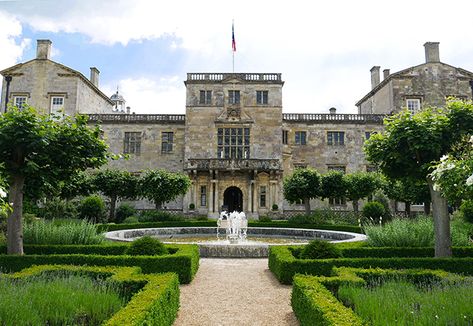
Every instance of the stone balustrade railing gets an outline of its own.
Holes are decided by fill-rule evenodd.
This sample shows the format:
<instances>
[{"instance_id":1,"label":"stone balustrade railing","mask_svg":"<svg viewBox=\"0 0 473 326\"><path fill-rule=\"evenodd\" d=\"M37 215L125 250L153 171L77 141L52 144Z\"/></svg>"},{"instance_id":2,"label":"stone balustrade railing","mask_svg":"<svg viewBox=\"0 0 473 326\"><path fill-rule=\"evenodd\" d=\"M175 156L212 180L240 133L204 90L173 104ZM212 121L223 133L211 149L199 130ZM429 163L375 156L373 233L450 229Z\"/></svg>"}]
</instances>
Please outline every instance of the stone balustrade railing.
<instances>
[{"instance_id":1,"label":"stone balustrade railing","mask_svg":"<svg viewBox=\"0 0 473 326\"><path fill-rule=\"evenodd\" d=\"M283 113L283 121L290 122L300 122L323 123L369 123L382 124L384 119L387 115L379 114L339 114L305 113Z\"/></svg>"},{"instance_id":2,"label":"stone balustrade railing","mask_svg":"<svg viewBox=\"0 0 473 326\"><path fill-rule=\"evenodd\" d=\"M205 81L209 82L222 81L226 79L237 78L245 81L252 82L282 82L280 73L187 73L187 82L192 82L199 81L197 82Z\"/></svg>"},{"instance_id":3,"label":"stone balustrade railing","mask_svg":"<svg viewBox=\"0 0 473 326\"><path fill-rule=\"evenodd\" d=\"M172 123L185 123L185 114L121 114L88 114L89 122L114 123Z\"/></svg>"},{"instance_id":4,"label":"stone balustrade railing","mask_svg":"<svg viewBox=\"0 0 473 326\"><path fill-rule=\"evenodd\" d=\"M238 170L247 170L270 171L278 171L282 169L281 162L277 159L190 159L186 162L185 169L188 170L223 170L227 171Z\"/></svg>"}]
</instances>

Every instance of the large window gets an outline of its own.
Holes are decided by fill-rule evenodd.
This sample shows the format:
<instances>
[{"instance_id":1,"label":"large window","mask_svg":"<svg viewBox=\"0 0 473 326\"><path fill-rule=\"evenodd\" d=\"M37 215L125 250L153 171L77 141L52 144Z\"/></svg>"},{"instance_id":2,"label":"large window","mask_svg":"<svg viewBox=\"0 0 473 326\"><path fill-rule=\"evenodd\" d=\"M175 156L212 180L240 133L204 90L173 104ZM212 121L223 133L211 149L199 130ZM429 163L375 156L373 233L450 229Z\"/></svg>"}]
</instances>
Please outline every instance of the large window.
<instances>
[{"instance_id":1,"label":"large window","mask_svg":"<svg viewBox=\"0 0 473 326\"><path fill-rule=\"evenodd\" d=\"M164 153L171 153L173 150L173 132L162 132L162 141L161 152Z\"/></svg>"},{"instance_id":2,"label":"large window","mask_svg":"<svg viewBox=\"0 0 473 326\"><path fill-rule=\"evenodd\" d=\"M211 104L212 95L212 91L208 90L201 90L200 93L199 104L203 104L207 105Z\"/></svg>"},{"instance_id":3,"label":"large window","mask_svg":"<svg viewBox=\"0 0 473 326\"><path fill-rule=\"evenodd\" d=\"M250 159L250 128L218 128L217 139L218 143L217 150L217 158L234 159Z\"/></svg>"},{"instance_id":4,"label":"large window","mask_svg":"<svg viewBox=\"0 0 473 326\"><path fill-rule=\"evenodd\" d=\"M268 104L268 91L256 91L257 104L262 105Z\"/></svg>"},{"instance_id":5,"label":"large window","mask_svg":"<svg viewBox=\"0 0 473 326\"><path fill-rule=\"evenodd\" d=\"M141 147L141 132L125 132L124 145L124 153L127 154L133 154L140 155Z\"/></svg>"},{"instance_id":6,"label":"large window","mask_svg":"<svg viewBox=\"0 0 473 326\"><path fill-rule=\"evenodd\" d=\"M25 105L27 104L27 97L25 96L14 96L13 99L13 105L17 107L17 108L21 108Z\"/></svg>"},{"instance_id":7,"label":"large window","mask_svg":"<svg viewBox=\"0 0 473 326\"><path fill-rule=\"evenodd\" d=\"M298 145L306 145L306 131L296 131L295 134L295 144Z\"/></svg>"},{"instance_id":8,"label":"large window","mask_svg":"<svg viewBox=\"0 0 473 326\"><path fill-rule=\"evenodd\" d=\"M52 114L56 114L61 110L64 108L64 96L52 96L51 99L51 109L50 113Z\"/></svg>"},{"instance_id":9,"label":"large window","mask_svg":"<svg viewBox=\"0 0 473 326\"><path fill-rule=\"evenodd\" d=\"M207 206L207 186L203 185L200 188L200 206Z\"/></svg>"},{"instance_id":10,"label":"large window","mask_svg":"<svg viewBox=\"0 0 473 326\"><path fill-rule=\"evenodd\" d=\"M266 207L266 195L267 189L266 191L266 186L260 186L260 207Z\"/></svg>"},{"instance_id":11,"label":"large window","mask_svg":"<svg viewBox=\"0 0 473 326\"><path fill-rule=\"evenodd\" d=\"M411 113L414 114L420 110L420 104L421 106L420 99L406 99L406 106Z\"/></svg>"},{"instance_id":12,"label":"large window","mask_svg":"<svg viewBox=\"0 0 473 326\"><path fill-rule=\"evenodd\" d=\"M331 131L327 132L327 144L331 146L339 146L344 145L344 132L336 131Z\"/></svg>"},{"instance_id":13,"label":"large window","mask_svg":"<svg viewBox=\"0 0 473 326\"><path fill-rule=\"evenodd\" d=\"M229 90L228 93L228 103L231 104L240 104L240 91L238 90Z\"/></svg>"}]
</instances>

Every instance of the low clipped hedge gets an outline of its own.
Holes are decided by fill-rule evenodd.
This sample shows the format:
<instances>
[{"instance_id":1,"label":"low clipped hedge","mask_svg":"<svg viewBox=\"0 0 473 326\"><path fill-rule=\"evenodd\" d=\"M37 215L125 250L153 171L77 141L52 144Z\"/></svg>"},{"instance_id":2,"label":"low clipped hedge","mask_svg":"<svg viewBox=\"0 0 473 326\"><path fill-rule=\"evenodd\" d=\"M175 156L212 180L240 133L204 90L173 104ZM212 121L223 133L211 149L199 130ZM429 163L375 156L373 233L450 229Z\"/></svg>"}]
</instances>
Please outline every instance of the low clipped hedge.
<instances>
[{"instance_id":1,"label":"low clipped hedge","mask_svg":"<svg viewBox=\"0 0 473 326\"><path fill-rule=\"evenodd\" d=\"M210 220L208 221L175 221L153 222L122 224L98 224L98 232L106 232L131 229L152 228L177 227L217 227L217 220ZM350 225L339 225L323 224L319 225L313 224L302 224L290 223L284 220L285 221L273 221L269 222L253 221L248 222L248 227L260 227L283 228L291 228L314 229L329 230L349 232L359 233L363 233L362 229L358 226Z\"/></svg>"},{"instance_id":2,"label":"low clipped hedge","mask_svg":"<svg viewBox=\"0 0 473 326\"><path fill-rule=\"evenodd\" d=\"M41 265L28 268L9 276L12 278L22 278L29 277L45 273L65 273L86 274L92 276L106 278L118 286L122 290L124 295L131 297L130 301L107 321L103 324L108 326L117 325L172 325L176 317L179 306L179 284L177 275L173 273L159 274L141 274L140 267L105 267L46 265Z\"/></svg>"},{"instance_id":3,"label":"low clipped hedge","mask_svg":"<svg viewBox=\"0 0 473 326\"><path fill-rule=\"evenodd\" d=\"M339 286L351 284L357 286L361 286L372 283L379 284L379 280L384 280L395 278L403 277L412 282L417 283L422 283L443 280L454 282L462 280L461 276L437 270L408 270L374 269L334 268L333 276L313 276L296 274L294 278L291 300L291 304L294 312L299 321L302 326L309 325L344 326L355 325L365 325L365 322L352 310L344 306L333 294L338 291Z\"/></svg>"},{"instance_id":4,"label":"low clipped hedge","mask_svg":"<svg viewBox=\"0 0 473 326\"><path fill-rule=\"evenodd\" d=\"M300 251L301 246L271 246L269 252L269 267L279 281L284 284L291 284L294 275L298 273L302 274L331 276L333 273L333 267L343 267L368 268L372 267L402 269L440 269L450 272L469 275L473 275L473 253L470 248L457 248L453 251L460 256L449 258L433 258L433 254L427 257L430 248L416 248L423 256L415 256L416 251L406 247L404 256L401 248L377 248L373 250L375 248L347 248L342 250L342 255L349 258L323 259L297 259L293 253ZM397 253L398 257L388 256L383 251ZM356 252L360 255L356 257ZM365 251L362 249L370 249Z\"/></svg>"},{"instance_id":5,"label":"low clipped hedge","mask_svg":"<svg viewBox=\"0 0 473 326\"><path fill-rule=\"evenodd\" d=\"M75 246L49 246L45 245L41 246L25 246L25 255L12 255L0 254L0 270L6 272L15 272L34 265L47 264L76 265L101 266L139 266L144 274L173 272L178 274L180 283L186 284L191 282L197 271L199 264L199 250L197 245L166 245L171 254L159 256L131 256L123 254L130 245L124 244L122 245L100 246L81 245ZM113 254L107 254L105 248L110 249Z\"/></svg>"}]
</instances>

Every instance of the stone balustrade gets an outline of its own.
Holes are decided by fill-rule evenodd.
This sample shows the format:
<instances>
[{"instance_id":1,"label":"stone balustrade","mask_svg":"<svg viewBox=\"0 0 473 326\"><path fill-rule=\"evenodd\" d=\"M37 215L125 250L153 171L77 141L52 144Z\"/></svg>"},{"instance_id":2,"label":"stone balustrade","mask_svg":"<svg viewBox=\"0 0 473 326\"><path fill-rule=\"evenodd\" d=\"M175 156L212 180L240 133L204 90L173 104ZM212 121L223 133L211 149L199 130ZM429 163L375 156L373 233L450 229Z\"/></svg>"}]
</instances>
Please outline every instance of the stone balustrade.
<instances>
[{"instance_id":1,"label":"stone balustrade","mask_svg":"<svg viewBox=\"0 0 473 326\"><path fill-rule=\"evenodd\" d=\"M281 73L187 73L187 82L216 82L234 78L240 79L249 82L276 82L281 83Z\"/></svg>"},{"instance_id":2,"label":"stone balustrade","mask_svg":"<svg viewBox=\"0 0 473 326\"><path fill-rule=\"evenodd\" d=\"M203 171L214 170L222 170L226 171L239 170L243 170L274 171L278 171L282 170L281 162L277 159L189 159L186 163L185 170L199 170Z\"/></svg>"},{"instance_id":3,"label":"stone balustrade","mask_svg":"<svg viewBox=\"0 0 473 326\"><path fill-rule=\"evenodd\" d=\"M380 114L333 114L311 113L283 113L283 121L288 122L299 122L322 123L360 123L364 124L366 123L383 124L383 121L386 115Z\"/></svg>"},{"instance_id":4,"label":"stone balustrade","mask_svg":"<svg viewBox=\"0 0 473 326\"><path fill-rule=\"evenodd\" d=\"M88 114L89 122L114 123L180 123L185 124L185 114Z\"/></svg>"}]
</instances>

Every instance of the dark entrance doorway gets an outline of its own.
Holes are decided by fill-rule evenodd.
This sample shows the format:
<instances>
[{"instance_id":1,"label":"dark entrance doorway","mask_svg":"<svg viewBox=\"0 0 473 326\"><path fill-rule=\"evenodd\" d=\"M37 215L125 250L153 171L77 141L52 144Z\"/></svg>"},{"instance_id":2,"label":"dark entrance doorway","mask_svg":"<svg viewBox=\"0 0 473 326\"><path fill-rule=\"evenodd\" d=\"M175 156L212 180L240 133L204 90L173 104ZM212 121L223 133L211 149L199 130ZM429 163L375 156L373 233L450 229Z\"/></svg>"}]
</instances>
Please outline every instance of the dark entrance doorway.
<instances>
[{"instance_id":1,"label":"dark entrance doorway","mask_svg":"<svg viewBox=\"0 0 473 326\"><path fill-rule=\"evenodd\" d=\"M241 212L243 207L243 196L242 191L237 187L233 186L228 188L227 188L224 193L224 206L226 206L229 212L236 211L237 211Z\"/></svg>"}]
</instances>

